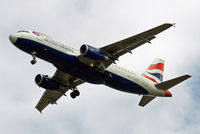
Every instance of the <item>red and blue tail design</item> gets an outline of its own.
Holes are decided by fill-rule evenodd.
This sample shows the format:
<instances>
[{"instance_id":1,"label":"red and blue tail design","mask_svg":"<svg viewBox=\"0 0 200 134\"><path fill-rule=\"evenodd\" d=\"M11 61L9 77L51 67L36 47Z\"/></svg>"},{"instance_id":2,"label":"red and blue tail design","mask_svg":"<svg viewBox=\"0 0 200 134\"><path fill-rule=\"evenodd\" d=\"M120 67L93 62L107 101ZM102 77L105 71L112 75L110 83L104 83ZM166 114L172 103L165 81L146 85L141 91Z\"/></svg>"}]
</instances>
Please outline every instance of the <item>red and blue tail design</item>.
<instances>
[{"instance_id":1,"label":"red and blue tail design","mask_svg":"<svg viewBox=\"0 0 200 134\"><path fill-rule=\"evenodd\" d=\"M148 79L149 79L154 82L157 83L159 83L163 81L164 64L164 60L157 58L153 61L153 62L142 75Z\"/></svg>"}]
</instances>

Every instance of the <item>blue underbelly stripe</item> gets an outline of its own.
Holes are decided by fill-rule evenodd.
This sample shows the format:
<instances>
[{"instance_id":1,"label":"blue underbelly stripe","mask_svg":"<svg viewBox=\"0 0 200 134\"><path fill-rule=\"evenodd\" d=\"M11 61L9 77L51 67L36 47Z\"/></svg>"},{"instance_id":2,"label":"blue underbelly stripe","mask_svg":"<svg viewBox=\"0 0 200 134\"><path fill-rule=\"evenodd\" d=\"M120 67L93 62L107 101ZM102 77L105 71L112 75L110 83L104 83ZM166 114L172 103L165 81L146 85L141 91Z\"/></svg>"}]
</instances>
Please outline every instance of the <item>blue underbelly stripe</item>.
<instances>
[{"instance_id":1,"label":"blue underbelly stripe","mask_svg":"<svg viewBox=\"0 0 200 134\"><path fill-rule=\"evenodd\" d=\"M107 81L106 81L105 85L106 85L115 89L126 92L131 93L139 94L143 94L147 95L148 94L147 90L144 89L144 88L137 84L127 79L117 75L113 73L111 73L111 78Z\"/></svg>"},{"instance_id":2,"label":"blue underbelly stripe","mask_svg":"<svg viewBox=\"0 0 200 134\"><path fill-rule=\"evenodd\" d=\"M64 53L52 48L37 42L31 40L20 38L16 41L15 45L22 50L29 54L33 51L37 51L37 57L38 57L53 64L59 69L64 72L90 83L96 84L100 84L104 82L104 77L103 73L98 71L98 70L91 68L78 60L75 56ZM148 92L143 88L137 84L127 79L112 73L110 73L110 77L105 81L105 85L106 85L115 89L126 92L130 93L143 94L148 94Z\"/></svg>"},{"instance_id":3,"label":"blue underbelly stripe","mask_svg":"<svg viewBox=\"0 0 200 134\"><path fill-rule=\"evenodd\" d=\"M16 46L27 53L29 53L29 55L32 51L36 51L37 53L37 57L38 57L53 64L60 70L73 76L93 84L99 84L103 83L103 74L100 72L96 70L91 68L87 65L84 64L77 59L76 56L70 55L57 50L42 44L34 41L20 38L16 41Z\"/></svg>"}]
</instances>

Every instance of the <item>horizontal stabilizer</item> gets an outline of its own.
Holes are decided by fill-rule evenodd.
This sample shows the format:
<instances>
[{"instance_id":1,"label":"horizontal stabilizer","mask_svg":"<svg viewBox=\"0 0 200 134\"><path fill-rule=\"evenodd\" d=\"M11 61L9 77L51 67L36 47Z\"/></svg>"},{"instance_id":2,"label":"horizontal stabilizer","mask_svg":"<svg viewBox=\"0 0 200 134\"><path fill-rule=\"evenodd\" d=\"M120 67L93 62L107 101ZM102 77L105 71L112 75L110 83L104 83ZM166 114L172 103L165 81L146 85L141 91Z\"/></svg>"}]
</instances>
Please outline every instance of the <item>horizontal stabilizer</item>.
<instances>
[{"instance_id":1,"label":"horizontal stabilizer","mask_svg":"<svg viewBox=\"0 0 200 134\"><path fill-rule=\"evenodd\" d=\"M166 90L169 89L174 86L189 78L192 76L189 75L185 75L169 80L155 85L156 87L162 90Z\"/></svg>"},{"instance_id":2,"label":"horizontal stabilizer","mask_svg":"<svg viewBox=\"0 0 200 134\"><path fill-rule=\"evenodd\" d=\"M155 98L157 97L145 96L143 96L141 100L140 101L139 106L142 106L143 107Z\"/></svg>"}]
</instances>

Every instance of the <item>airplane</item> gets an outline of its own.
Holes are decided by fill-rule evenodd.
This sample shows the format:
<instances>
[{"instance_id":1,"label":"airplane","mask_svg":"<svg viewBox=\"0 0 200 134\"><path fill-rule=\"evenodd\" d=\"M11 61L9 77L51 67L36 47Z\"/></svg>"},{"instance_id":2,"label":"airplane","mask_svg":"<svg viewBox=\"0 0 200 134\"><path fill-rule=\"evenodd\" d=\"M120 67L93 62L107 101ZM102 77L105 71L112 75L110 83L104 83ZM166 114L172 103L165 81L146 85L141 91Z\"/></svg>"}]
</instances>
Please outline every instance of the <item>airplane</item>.
<instances>
[{"instance_id":1,"label":"airplane","mask_svg":"<svg viewBox=\"0 0 200 134\"><path fill-rule=\"evenodd\" d=\"M120 41L105 46L100 48L96 48L92 46L85 44L82 45L79 50L67 45L67 44L58 41L46 35L39 32L28 30L21 30L16 33L10 35L9 38L10 42L18 48L32 56L31 64L35 64L37 62L36 57L37 57L53 64L57 69L54 75L51 77L47 75L39 74L35 75L35 83L40 87L44 88L45 90L42 96L37 104L35 108L39 111L42 112L43 109L50 104L57 104L57 100L62 96L66 96L66 92L70 89L73 91L70 94L71 98L75 98L81 94L77 89L77 86L82 84L86 82L94 84L102 84L104 85L120 91L141 95L143 95L138 105L143 107L155 98L158 97L172 97L171 91L167 90L174 86L191 77L190 75L185 75L163 82L164 60L156 58L150 66L146 70L142 75L137 74L116 64L116 62L119 58L121 56L127 53L132 53L132 49L133 50L142 45L146 43L150 43L156 36L158 34L174 25L170 23L166 23L136 35L130 37Z\"/></svg>"}]
</instances>

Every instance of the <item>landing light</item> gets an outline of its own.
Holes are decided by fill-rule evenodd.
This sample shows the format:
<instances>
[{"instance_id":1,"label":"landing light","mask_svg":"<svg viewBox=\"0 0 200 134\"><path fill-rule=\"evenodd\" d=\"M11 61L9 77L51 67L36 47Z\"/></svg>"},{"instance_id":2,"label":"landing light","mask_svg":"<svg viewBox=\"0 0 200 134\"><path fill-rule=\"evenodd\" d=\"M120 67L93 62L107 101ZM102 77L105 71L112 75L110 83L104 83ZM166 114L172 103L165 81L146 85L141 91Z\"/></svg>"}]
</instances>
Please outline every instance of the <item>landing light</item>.
<instances>
[{"instance_id":1,"label":"landing light","mask_svg":"<svg viewBox=\"0 0 200 134\"><path fill-rule=\"evenodd\" d=\"M91 62L90 67L94 67L94 64L92 63Z\"/></svg>"}]
</instances>

